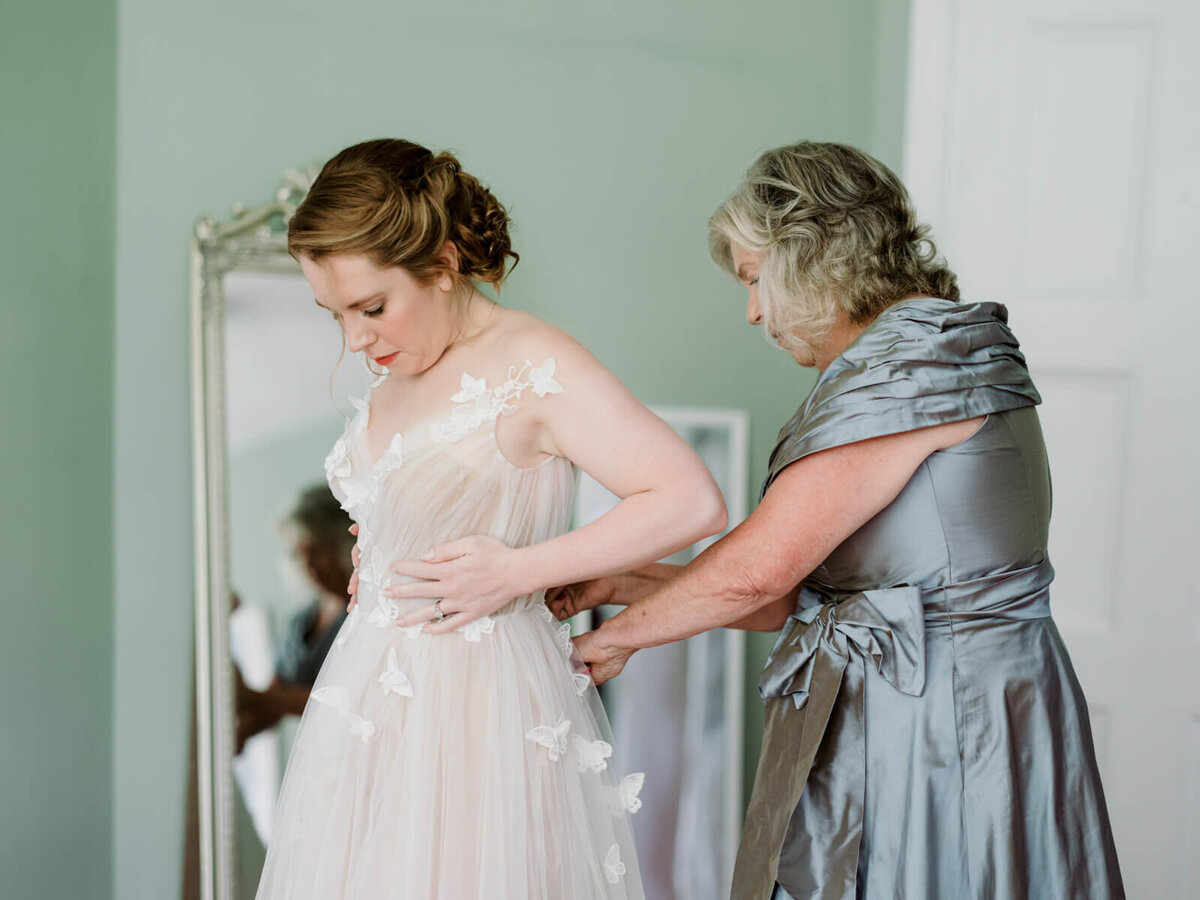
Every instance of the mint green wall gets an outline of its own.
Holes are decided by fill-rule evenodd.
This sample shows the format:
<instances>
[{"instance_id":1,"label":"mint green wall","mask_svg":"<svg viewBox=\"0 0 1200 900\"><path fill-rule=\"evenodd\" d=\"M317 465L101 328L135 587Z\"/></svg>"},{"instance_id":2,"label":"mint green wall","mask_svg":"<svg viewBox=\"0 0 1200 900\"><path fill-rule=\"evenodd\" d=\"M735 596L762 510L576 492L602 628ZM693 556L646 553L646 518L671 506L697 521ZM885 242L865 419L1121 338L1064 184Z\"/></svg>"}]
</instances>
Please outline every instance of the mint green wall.
<instances>
[{"instance_id":1,"label":"mint green wall","mask_svg":"<svg viewBox=\"0 0 1200 900\"><path fill-rule=\"evenodd\" d=\"M3 486L0 552L4 624L0 631L0 893L8 900L111 896L113 582L112 577L112 354L116 49L115 2L49 3L5 4L0 29L0 325L0 384L3 388L0 470Z\"/></svg>"},{"instance_id":2,"label":"mint green wall","mask_svg":"<svg viewBox=\"0 0 1200 900\"><path fill-rule=\"evenodd\" d=\"M503 297L574 332L648 403L747 407L752 417L753 480L759 479L774 435L813 380L743 323L743 295L707 260L704 221L758 150L804 136L849 141L888 155L899 150L887 113L874 105L879 87L902 77L903 52L883 56L901 68L889 73L877 65L888 0L781 0L578 3L532 0L520 3L260 2L221 0L184 6L151 0L122 0L119 10L118 225L116 325L116 604L115 888L122 900L170 897L177 891L191 654L191 543L186 240L194 217L270 197L282 169L322 159L352 141L392 134L451 149L511 207L522 261ZM765 641L753 641L750 668L761 662ZM758 733L758 704L752 701L749 728Z\"/></svg>"}]
</instances>

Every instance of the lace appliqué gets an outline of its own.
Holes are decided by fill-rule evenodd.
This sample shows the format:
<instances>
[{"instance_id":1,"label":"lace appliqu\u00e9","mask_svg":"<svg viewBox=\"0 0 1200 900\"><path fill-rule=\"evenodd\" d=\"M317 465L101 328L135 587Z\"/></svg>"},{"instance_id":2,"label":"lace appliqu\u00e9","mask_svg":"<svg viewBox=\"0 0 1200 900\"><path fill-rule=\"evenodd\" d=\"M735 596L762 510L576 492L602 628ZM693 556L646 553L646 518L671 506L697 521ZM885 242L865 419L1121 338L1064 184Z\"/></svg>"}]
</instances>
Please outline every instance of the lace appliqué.
<instances>
[{"instance_id":1,"label":"lace appliqu\u00e9","mask_svg":"<svg viewBox=\"0 0 1200 900\"><path fill-rule=\"evenodd\" d=\"M433 440L440 443L452 443L460 440L486 423L495 420L501 415L516 412L515 404L524 391L531 388L538 397L563 393L563 388L554 378L556 364L554 358L548 358L541 366L535 367L529 359L519 369L515 366L509 368L507 381L489 390L485 379L474 377L466 373L462 375L459 392L450 398L456 405L447 421L433 423L430 432Z\"/></svg>"},{"instance_id":2,"label":"lace appliqu\u00e9","mask_svg":"<svg viewBox=\"0 0 1200 900\"><path fill-rule=\"evenodd\" d=\"M608 765L607 759L612 756L613 746L602 740L590 741L576 734L571 736L571 741L579 773L590 771L598 773L607 769Z\"/></svg>"},{"instance_id":3,"label":"lace appliqu\u00e9","mask_svg":"<svg viewBox=\"0 0 1200 900\"><path fill-rule=\"evenodd\" d=\"M526 738L538 745L546 748L549 760L556 763L566 754L568 733L572 722L561 715L554 726L547 725L537 726L526 733Z\"/></svg>"},{"instance_id":4,"label":"lace appliqu\u00e9","mask_svg":"<svg viewBox=\"0 0 1200 900\"><path fill-rule=\"evenodd\" d=\"M362 478L355 478L351 459L350 444L356 428L365 431L370 392L363 398L350 398L351 403L357 411L357 416L347 427L346 431L337 441L325 459L325 472L327 480L340 498L342 508L356 518L361 519L374 499L382 479L392 471L402 466L404 459L403 437L399 432L394 435L380 458ZM382 376L371 385L372 390L383 380Z\"/></svg>"},{"instance_id":5,"label":"lace appliqu\u00e9","mask_svg":"<svg viewBox=\"0 0 1200 900\"><path fill-rule=\"evenodd\" d=\"M399 604L395 601L380 594L377 600L377 604L368 618L368 622L381 629L392 625L400 615Z\"/></svg>"},{"instance_id":6,"label":"lace appliqu\u00e9","mask_svg":"<svg viewBox=\"0 0 1200 900\"><path fill-rule=\"evenodd\" d=\"M398 668L398 660L396 651L393 647L389 651L384 672L380 674L378 680L386 694L394 694L401 697L413 697L413 688L410 680L406 674Z\"/></svg>"},{"instance_id":7,"label":"lace appliqu\u00e9","mask_svg":"<svg viewBox=\"0 0 1200 900\"><path fill-rule=\"evenodd\" d=\"M467 641L476 643L480 641L482 635L493 633L495 626L495 620L490 616L484 616L454 630L461 633Z\"/></svg>"},{"instance_id":8,"label":"lace appliqu\u00e9","mask_svg":"<svg viewBox=\"0 0 1200 900\"><path fill-rule=\"evenodd\" d=\"M364 556L358 570L360 589L381 590L390 580L387 570L384 556L378 547L371 547Z\"/></svg>"},{"instance_id":9,"label":"lace appliqu\u00e9","mask_svg":"<svg viewBox=\"0 0 1200 900\"><path fill-rule=\"evenodd\" d=\"M639 795L644 784L645 773L640 772L629 775L622 779L614 789L614 812L633 814L641 809L642 805Z\"/></svg>"},{"instance_id":10,"label":"lace appliqu\u00e9","mask_svg":"<svg viewBox=\"0 0 1200 900\"><path fill-rule=\"evenodd\" d=\"M359 737L365 745L375 733L376 729L374 723L351 711L348 696L344 688L333 686L327 686L312 691L309 698L316 702L333 708L343 720L347 722L351 736Z\"/></svg>"},{"instance_id":11,"label":"lace appliqu\u00e9","mask_svg":"<svg viewBox=\"0 0 1200 900\"><path fill-rule=\"evenodd\" d=\"M603 865L603 870L607 881L611 884L617 884L626 873L627 869L625 864L620 858L620 854L619 845L613 843L606 856Z\"/></svg>"},{"instance_id":12,"label":"lace appliqu\u00e9","mask_svg":"<svg viewBox=\"0 0 1200 900\"><path fill-rule=\"evenodd\" d=\"M578 696L582 696L592 684L592 679L587 672L576 671L576 665L574 655L574 649L569 623L563 623L556 629L556 640L563 652L566 663L566 671L571 678L575 692ZM549 620L553 621L552 613Z\"/></svg>"}]
</instances>

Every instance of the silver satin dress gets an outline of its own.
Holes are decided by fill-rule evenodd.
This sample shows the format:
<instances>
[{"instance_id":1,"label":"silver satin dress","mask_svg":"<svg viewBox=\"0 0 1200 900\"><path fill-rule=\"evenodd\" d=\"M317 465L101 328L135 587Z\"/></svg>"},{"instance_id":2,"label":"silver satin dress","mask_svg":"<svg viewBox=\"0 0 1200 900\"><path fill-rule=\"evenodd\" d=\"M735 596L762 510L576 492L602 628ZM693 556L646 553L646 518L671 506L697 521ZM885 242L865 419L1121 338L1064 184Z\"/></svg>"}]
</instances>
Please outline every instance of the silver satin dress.
<instances>
[{"instance_id":1,"label":"silver satin dress","mask_svg":"<svg viewBox=\"0 0 1200 900\"><path fill-rule=\"evenodd\" d=\"M928 298L900 302L884 311L827 370L782 433L772 457L764 493L785 466L815 451L932 425L985 416L979 431L960 445L930 455L892 503L838 547L804 582L796 612L785 626L763 672L760 689L766 704L766 732L734 876L734 900L769 900L777 882L793 897L961 900L972 898L1116 898L1124 895L1083 695L1049 608L1053 570L1046 550L1052 491L1036 406L1040 401L1001 304L964 305Z\"/></svg>"}]
</instances>

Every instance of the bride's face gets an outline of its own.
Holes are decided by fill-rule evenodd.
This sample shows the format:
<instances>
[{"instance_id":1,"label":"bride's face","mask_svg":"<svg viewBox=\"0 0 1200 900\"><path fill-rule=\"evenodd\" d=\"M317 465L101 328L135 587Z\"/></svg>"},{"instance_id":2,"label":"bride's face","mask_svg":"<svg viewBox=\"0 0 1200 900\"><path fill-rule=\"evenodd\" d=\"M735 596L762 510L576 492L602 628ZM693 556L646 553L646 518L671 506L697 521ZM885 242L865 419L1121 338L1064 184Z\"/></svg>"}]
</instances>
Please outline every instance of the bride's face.
<instances>
[{"instance_id":1,"label":"bride's face","mask_svg":"<svg viewBox=\"0 0 1200 900\"><path fill-rule=\"evenodd\" d=\"M422 283L404 269L396 266L381 268L366 256L355 254L336 254L314 260L303 255L299 261L318 305L331 311L345 333L348 347L352 352L364 352L372 361L394 373L415 375L431 367L445 351L452 339L454 282L450 273L441 274L428 284Z\"/></svg>"}]
</instances>

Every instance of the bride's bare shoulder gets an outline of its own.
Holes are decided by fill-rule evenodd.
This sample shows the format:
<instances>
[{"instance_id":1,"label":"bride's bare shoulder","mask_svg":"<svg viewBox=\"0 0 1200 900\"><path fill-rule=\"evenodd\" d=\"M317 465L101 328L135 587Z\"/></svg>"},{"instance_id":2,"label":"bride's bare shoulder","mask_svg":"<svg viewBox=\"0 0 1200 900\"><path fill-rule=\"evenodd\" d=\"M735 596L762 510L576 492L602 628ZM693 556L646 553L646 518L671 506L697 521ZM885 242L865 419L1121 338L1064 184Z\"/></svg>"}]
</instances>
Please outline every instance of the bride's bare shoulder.
<instances>
[{"instance_id":1,"label":"bride's bare shoulder","mask_svg":"<svg viewBox=\"0 0 1200 900\"><path fill-rule=\"evenodd\" d=\"M516 365L527 361L539 366L549 358L578 364L590 361L594 362L594 358L580 342L564 330L525 311L506 309L498 322L494 343L497 352Z\"/></svg>"}]
</instances>

